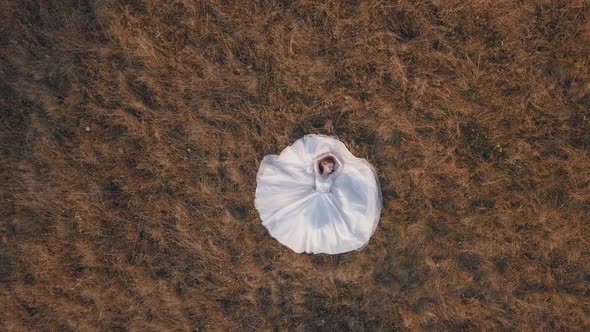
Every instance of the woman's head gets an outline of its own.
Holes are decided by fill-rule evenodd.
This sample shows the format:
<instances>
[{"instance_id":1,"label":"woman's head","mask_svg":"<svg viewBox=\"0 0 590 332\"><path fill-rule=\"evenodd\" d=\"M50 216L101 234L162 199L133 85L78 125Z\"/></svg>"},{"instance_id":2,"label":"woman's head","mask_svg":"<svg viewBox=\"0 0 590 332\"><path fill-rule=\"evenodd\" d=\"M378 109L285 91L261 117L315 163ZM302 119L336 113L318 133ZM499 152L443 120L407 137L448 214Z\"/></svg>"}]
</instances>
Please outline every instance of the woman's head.
<instances>
[{"instance_id":1,"label":"woman's head","mask_svg":"<svg viewBox=\"0 0 590 332\"><path fill-rule=\"evenodd\" d=\"M328 156L324 158L319 161L319 166L320 174L326 175L330 174L334 172L335 165L335 161L333 157Z\"/></svg>"}]
</instances>

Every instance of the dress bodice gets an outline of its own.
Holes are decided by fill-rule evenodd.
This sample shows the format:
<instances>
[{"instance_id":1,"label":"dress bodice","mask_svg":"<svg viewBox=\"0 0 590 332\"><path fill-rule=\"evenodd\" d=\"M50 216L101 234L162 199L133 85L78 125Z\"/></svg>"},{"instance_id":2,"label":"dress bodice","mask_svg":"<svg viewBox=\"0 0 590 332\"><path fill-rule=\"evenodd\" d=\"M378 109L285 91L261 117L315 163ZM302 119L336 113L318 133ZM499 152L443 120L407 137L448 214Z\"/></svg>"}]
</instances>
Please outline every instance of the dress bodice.
<instances>
[{"instance_id":1,"label":"dress bodice","mask_svg":"<svg viewBox=\"0 0 590 332\"><path fill-rule=\"evenodd\" d=\"M328 191L329 193L333 183L333 176L331 175L325 176L321 175L317 175L315 179L315 187L317 191L327 193Z\"/></svg>"}]
</instances>

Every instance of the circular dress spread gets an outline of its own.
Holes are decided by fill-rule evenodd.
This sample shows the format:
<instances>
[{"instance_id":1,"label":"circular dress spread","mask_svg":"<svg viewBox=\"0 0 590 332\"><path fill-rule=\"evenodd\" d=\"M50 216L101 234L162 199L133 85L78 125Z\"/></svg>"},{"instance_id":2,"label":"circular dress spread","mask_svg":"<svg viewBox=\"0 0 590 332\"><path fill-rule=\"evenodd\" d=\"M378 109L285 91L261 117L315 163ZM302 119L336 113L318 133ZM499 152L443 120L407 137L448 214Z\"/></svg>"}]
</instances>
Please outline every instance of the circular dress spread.
<instances>
[{"instance_id":1,"label":"circular dress spread","mask_svg":"<svg viewBox=\"0 0 590 332\"><path fill-rule=\"evenodd\" d=\"M274 238L297 253L318 253L337 254L360 249L367 244L375 230L378 223L382 206L382 198L378 179L374 168L364 159L355 157L341 141L331 137L320 135L306 135L285 149L278 155L268 155L262 160L257 176L255 204L263 224Z\"/></svg>"}]
</instances>

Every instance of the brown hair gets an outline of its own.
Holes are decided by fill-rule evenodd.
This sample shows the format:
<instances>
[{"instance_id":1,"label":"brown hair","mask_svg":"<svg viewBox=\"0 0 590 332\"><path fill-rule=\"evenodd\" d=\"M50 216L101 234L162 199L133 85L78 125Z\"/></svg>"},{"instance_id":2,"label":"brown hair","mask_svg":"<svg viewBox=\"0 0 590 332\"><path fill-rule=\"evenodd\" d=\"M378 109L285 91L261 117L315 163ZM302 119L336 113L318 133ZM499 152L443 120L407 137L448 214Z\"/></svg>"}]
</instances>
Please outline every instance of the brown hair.
<instances>
[{"instance_id":1,"label":"brown hair","mask_svg":"<svg viewBox=\"0 0 590 332\"><path fill-rule=\"evenodd\" d=\"M329 156L320 160L318 163L320 174L323 174L323 168L322 163L325 162L331 162L334 166L334 170L336 166L336 164L335 160L333 157Z\"/></svg>"}]
</instances>

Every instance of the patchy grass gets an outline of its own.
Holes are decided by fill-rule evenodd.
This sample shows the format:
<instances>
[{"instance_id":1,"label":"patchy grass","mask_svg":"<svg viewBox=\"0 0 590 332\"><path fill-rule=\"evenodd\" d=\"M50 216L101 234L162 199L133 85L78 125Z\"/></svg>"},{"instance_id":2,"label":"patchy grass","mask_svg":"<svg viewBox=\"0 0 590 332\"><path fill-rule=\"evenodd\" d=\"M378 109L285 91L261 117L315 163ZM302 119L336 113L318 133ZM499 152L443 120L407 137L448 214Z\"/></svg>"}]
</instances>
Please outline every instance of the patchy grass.
<instances>
[{"instance_id":1,"label":"patchy grass","mask_svg":"<svg viewBox=\"0 0 590 332\"><path fill-rule=\"evenodd\" d=\"M0 330L18 331L37 330L285 330L587 330L590 283L590 108L590 4L585 1L422 1L253 1L49 1L13 0L0 3ZM385 203L379 227L369 245L361 251L335 256L296 255L270 238L252 204L259 161L267 154L276 153L307 132L339 136L355 155L366 158L378 169Z\"/></svg>"}]
</instances>

